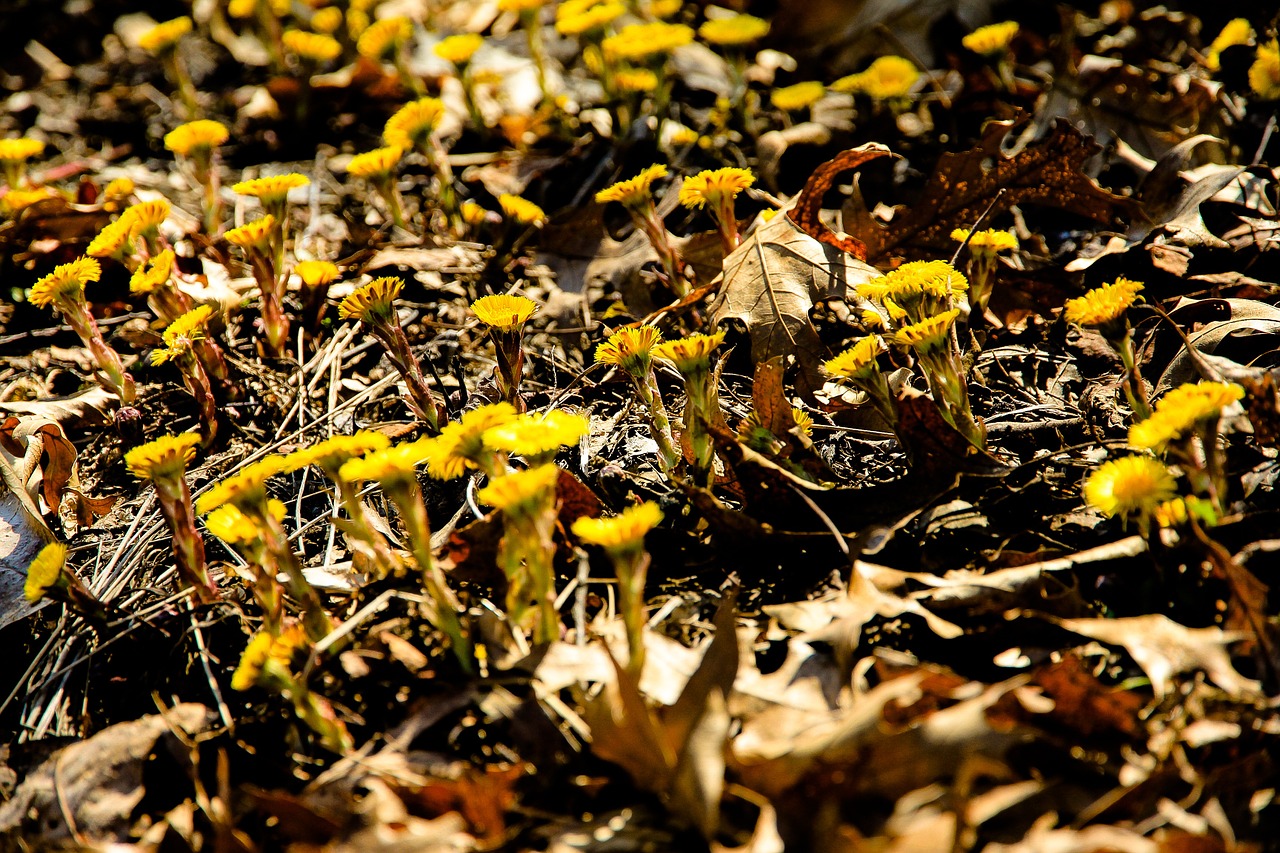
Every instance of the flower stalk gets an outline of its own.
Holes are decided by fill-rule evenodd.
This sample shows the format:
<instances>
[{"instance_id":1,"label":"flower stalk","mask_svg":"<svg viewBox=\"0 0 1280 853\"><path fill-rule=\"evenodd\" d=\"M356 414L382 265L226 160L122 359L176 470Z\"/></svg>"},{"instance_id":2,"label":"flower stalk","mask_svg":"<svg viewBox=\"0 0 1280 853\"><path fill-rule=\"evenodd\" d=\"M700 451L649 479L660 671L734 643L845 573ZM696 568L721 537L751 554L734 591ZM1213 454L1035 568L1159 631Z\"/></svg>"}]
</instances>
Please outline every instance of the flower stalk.
<instances>
[{"instance_id":1,"label":"flower stalk","mask_svg":"<svg viewBox=\"0 0 1280 853\"><path fill-rule=\"evenodd\" d=\"M661 342L661 334L655 327L641 326L621 329L597 347L594 361L619 367L629 376L638 396L649 412L651 434L658 446L660 467L664 473L670 474L682 458L674 446L669 419L658 388L652 362L654 348Z\"/></svg>"},{"instance_id":2,"label":"flower stalk","mask_svg":"<svg viewBox=\"0 0 1280 853\"><path fill-rule=\"evenodd\" d=\"M524 405L519 393L523 372L524 355L523 348L523 328L528 319L537 309L537 304L526 297L499 294L480 298L471 304L472 311L487 327L494 343L497 365L496 378L501 398L515 407L517 411L523 411Z\"/></svg>"},{"instance_id":3,"label":"flower stalk","mask_svg":"<svg viewBox=\"0 0 1280 853\"><path fill-rule=\"evenodd\" d=\"M598 192L595 196L597 203L619 202L624 206L634 225L645 235L658 257L668 285L679 298L689 294L691 284L682 261L661 218L657 213L651 189L653 182L667 174L666 165L654 164L632 178L614 184Z\"/></svg>"},{"instance_id":4,"label":"flower stalk","mask_svg":"<svg viewBox=\"0 0 1280 853\"><path fill-rule=\"evenodd\" d=\"M506 609L511 622L518 627L527 630L532 626L533 643L541 645L559 640L561 628L555 593L553 557L555 552L554 533L556 522L555 496L559 470L553 463L498 477L478 493L480 500L500 510L504 521L504 534L499 547L498 561L507 579Z\"/></svg>"},{"instance_id":5,"label":"flower stalk","mask_svg":"<svg viewBox=\"0 0 1280 853\"><path fill-rule=\"evenodd\" d=\"M154 350L152 354L152 363L158 365L170 360L179 368L189 391L200 407L203 439L202 444L206 449L211 446L217 434L218 422L218 408L210 380L201 359L197 355L198 343L206 339L205 328L212 313L212 307L205 305L194 309L178 318L165 329L162 336L165 346Z\"/></svg>"},{"instance_id":6,"label":"flower stalk","mask_svg":"<svg viewBox=\"0 0 1280 853\"><path fill-rule=\"evenodd\" d=\"M282 296L279 290L273 248L273 236L276 226L275 216L268 214L262 218L226 232L225 236L228 242L241 249L249 263L260 292L261 319L267 352L274 357L281 357L287 353L289 341L289 320L283 309Z\"/></svg>"},{"instance_id":7,"label":"flower stalk","mask_svg":"<svg viewBox=\"0 0 1280 853\"><path fill-rule=\"evenodd\" d=\"M693 458L691 472L695 484L703 488L710 488L715 479L715 449L709 426L722 418L717 387L711 364L711 355L723 341L725 332L721 331L710 335L697 333L681 338L657 344L652 351L654 357L670 363L679 371L684 381L687 403L684 417L686 433Z\"/></svg>"}]
</instances>

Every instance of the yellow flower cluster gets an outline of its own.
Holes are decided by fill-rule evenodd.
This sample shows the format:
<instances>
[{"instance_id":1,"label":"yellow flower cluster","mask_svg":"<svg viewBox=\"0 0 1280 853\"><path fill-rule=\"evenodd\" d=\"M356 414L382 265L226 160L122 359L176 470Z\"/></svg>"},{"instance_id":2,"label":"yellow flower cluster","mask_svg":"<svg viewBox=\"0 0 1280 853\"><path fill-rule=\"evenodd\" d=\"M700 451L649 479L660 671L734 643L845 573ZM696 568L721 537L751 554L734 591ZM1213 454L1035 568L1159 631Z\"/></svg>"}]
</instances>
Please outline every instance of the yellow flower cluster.
<instances>
[{"instance_id":1,"label":"yellow flower cluster","mask_svg":"<svg viewBox=\"0 0 1280 853\"><path fill-rule=\"evenodd\" d=\"M1140 298L1138 294L1144 288L1142 283L1121 277L1112 282L1091 290L1080 297L1068 300L1065 304L1063 315L1067 322L1083 326L1105 326L1116 322L1122 318L1127 310Z\"/></svg>"},{"instance_id":2,"label":"yellow flower cluster","mask_svg":"<svg viewBox=\"0 0 1280 853\"><path fill-rule=\"evenodd\" d=\"M1196 384L1188 383L1169 391L1161 399L1150 417L1132 425L1129 432L1128 444L1140 448L1161 451L1170 443L1183 437L1200 425L1217 419L1226 407L1243 398L1244 390L1240 385L1215 382L1201 382Z\"/></svg>"},{"instance_id":3,"label":"yellow flower cluster","mask_svg":"<svg viewBox=\"0 0 1280 853\"><path fill-rule=\"evenodd\" d=\"M237 474L217 482L206 492L197 499L195 507L197 513L204 515L226 504L233 504L242 509L252 507L266 499L265 488L268 479L285 471L284 457L271 455L245 466Z\"/></svg>"},{"instance_id":4,"label":"yellow flower cluster","mask_svg":"<svg viewBox=\"0 0 1280 853\"><path fill-rule=\"evenodd\" d=\"M427 441L428 471L433 478L444 480L453 479L463 475L469 469L477 468L485 448L484 437L489 430L507 423L516 417L516 410L511 404L503 402L483 406L463 414L461 418L445 425L437 437Z\"/></svg>"},{"instance_id":5,"label":"yellow flower cluster","mask_svg":"<svg viewBox=\"0 0 1280 853\"><path fill-rule=\"evenodd\" d=\"M164 435L152 441L134 448L125 454L124 460L127 468L132 475L140 479L155 481L179 478L186 472L186 466L195 458L195 448L202 442L199 434L185 433L180 435Z\"/></svg>"},{"instance_id":6,"label":"yellow flower cluster","mask_svg":"<svg viewBox=\"0 0 1280 853\"><path fill-rule=\"evenodd\" d=\"M655 164L648 167L632 178L618 182L596 193L595 200L599 203L618 202L628 207L639 207L651 200L651 188L654 181L667 175L667 166L660 164Z\"/></svg>"},{"instance_id":7,"label":"yellow flower cluster","mask_svg":"<svg viewBox=\"0 0 1280 853\"><path fill-rule=\"evenodd\" d=\"M1172 475L1164 464L1150 456L1136 455L1113 460L1103 464L1085 481L1084 494L1086 502L1108 517L1150 513L1164 502L1174 497L1176 484Z\"/></svg>"},{"instance_id":8,"label":"yellow flower cluster","mask_svg":"<svg viewBox=\"0 0 1280 853\"><path fill-rule=\"evenodd\" d=\"M895 323L905 319L913 323L920 323L949 308L953 302L968 290L969 284L965 276L946 261L935 260L908 262L882 277L857 285L855 289L859 296L881 303Z\"/></svg>"},{"instance_id":9,"label":"yellow flower cluster","mask_svg":"<svg viewBox=\"0 0 1280 853\"><path fill-rule=\"evenodd\" d=\"M355 457L386 449L391 445L389 439L381 433L370 431L361 431L351 435L336 435L308 447L292 452L285 457L285 471L295 471L314 465L326 470Z\"/></svg>"},{"instance_id":10,"label":"yellow flower cluster","mask_svg":"<svg viewBox=\"0 0 1280 853\"><path fill-rule=\"evenodd\" d=\"M427 462L430 456L429 447L429 438L372 451L361 457L350 458L342 464L339 473L343 480L354 483L374 481L384 484L415 477L416 467Z\"/></svg>"},{"instance_id":11,"label":"yellow flower cluster","mask_svg":"<svg viewBox=\"0 0 1280 853\"><path fill-rule=\"evenodd\" d=\"M195 342L205 338L204 330L213 311L209 305L201 305L175 319L164 331L162 335L165 346L154 350L151 357L153 364L157 365L177 359L190 353Z\"/></svg>"},{"instance_id":12,"label":"yellow flower cluster","mask_svg":"<svg viewBox=\"0 0 1280 853\"><path fill-rule=\"evenodd\" d=\"M920 73L914 64L909 60L899 56L890 55L879 57L864 71L846 76L834 82L831 87L836 92L855 94L864 94L878 101L902 98L909 94L920 78Z\"/></svg>"},{"instance_id":13,"label":"yellow flower cluster","mask_svg":"<svg viewBox=\"0 0 1280 853\"><path fill-rule=\"evenodd\" d=\"M482 440L485 445L495 450L528 458L553 452L563 447L574 447L589 431L589 420L582 416L558 410L553 410L543 414L522 414L503 424L489 429L483 433Z\"/></svg>"}]
</instances>

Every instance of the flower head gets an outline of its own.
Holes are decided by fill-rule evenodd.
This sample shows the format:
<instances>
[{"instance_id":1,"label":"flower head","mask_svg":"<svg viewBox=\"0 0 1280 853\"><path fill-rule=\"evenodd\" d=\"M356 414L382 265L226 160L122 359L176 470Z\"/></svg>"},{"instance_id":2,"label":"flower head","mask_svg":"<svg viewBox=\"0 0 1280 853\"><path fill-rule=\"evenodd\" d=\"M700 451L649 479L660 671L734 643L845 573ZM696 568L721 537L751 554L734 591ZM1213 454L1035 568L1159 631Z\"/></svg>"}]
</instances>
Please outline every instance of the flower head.
<instances>
[{"instance_id":1,"label":"flower head","mask_svg":"<svg viewBox=\"0 0 1280 853\"><path fill-rule=\"evenodd\" d=\"M195 456L195 448L202 442L199 434L185 433L180 435L165 435L145 444L135 447L125 454L124 460L130 473L140 479L156 481L178 478L185 474L187 465Z\"/></svg>"},{"instance_id":2,"label":"flower head","mask_svg":"<svg viewBox=\"0 0 1280 853\"><path fill-rule=\"evenodd\" d=\"M959 314L959 309L951 309L916 323L904 326L895 333L894 339L897 344L911 347L921 354L926 354L944 349L949 345L949 331Z\"/></svg>"},{"instance_id":3,"label":"flower head","mask_svg":"<svg viewBox=\"0 0 1280 853\"><path fill-rule=\"evenodd\" d=\"M538 205L519 196L511 194L501 194L498 199L499 204L505 216L521 224L530 225L541 224L546 218L546 214Z\"/></svg>"},{"instance_id":4,"label":"flower head","mask_svg":"<svg viewBox=\"0 0 1280 853\"><path fill-rule=\"evenodd\" d=\"M229 137L229 130L218 121L201 119L180 125L164 136L165 148L181 156L188 157L207 151L226 142Z\"/></svg>"},{"instance_id":5,"label":"flower head","mask_svg":"<svg viewBox=\"0 0 1280 853\"><path fill-rule=\"evenodd\" d=\"M434 51L437 56L458 66L464 65L469 62L484 43L484 38L480 34L466 33L448 36L440 40L434 47Z\"/></svg>"},{"instance_id":6,"label":"flower head","mask_svg":"<svg viewBox=\"0 0 1280 853\"><path fill-rule=\"evenodd\" d=\"M472 200L469 199L462 202L460 211L463 221L469 226L474 228L478 227L486 222L488 218L488 212L484 207Z\"/></svg>"},{"instance_id":7,"label":"flower head","mask_svg":"<svg viewBox=\"0 0 1280 853\"><path fill-rule=\"evenodd\" d=\"M99 281L101 274L101 267L97 260L82 257L71 262L57 266L54 270L32 286L29 297L31 303L40 307L60 306L70 301L78 301L83 299L84 288L87 283Z\"/></svg>"},{"instance_id":8,"label":"flower head","mask_svg":"<svg viewBox=\"0 0 1280 853\"><path fill-rule=\"evenodd\" d=\"M362 56L375 61L382 59L405 43L412 35L412 22L406 17L392 17L376 21L361 33L357 41L357 50Z\"/></svg>"},{"instance_id":9,"label":"flower head","mask_svg":"<svg viewBox=\"0 0 1280 853\"><path fill-rule=\"evenodd\" d=\"M380 432L365 430L351 435L336 435L308 447L297 450L284 457L286 472L298 470L314 464L326 471L335 470L343 463L350 459L386 449L390 446L390 440Z\"/></svg>"},{"instance_id":10,"label":"flower head","mask_svg":"<svg viewBox=\"0 0 1280 853\"><path fill-rule=\"evenodd\" d=\"M868 335L858 340L855 344L824 364L825 371L831 376L852 379L859 379L868 376L878 370L877 358L884 349L884 344L878 335Z\"/></svg>"},{"instance_id":11,"label":"flower head","mask_svg":"<svg viewBox=\"0 0 1280 853\"><path fill-rule=\"evenodd\" d=\"M1202 382L1184 384L1166 393L1157 404L1151 416L1130 426L1128 442L1132 446L1161 452L1169 443L1183 437L1200 425L1218 419L1225 408L1242 399L1245 393L1243 387L1233 383Z\"/></svg>"},{"instance_id":12,"label":"flower head","mask_svg":"<svg viewBox=\"0 0 1280 853\"><path fill-rule=\"evenodd\" d=\"M545 0L498 0L498 7L500 11L517 13L534 10L539 8L544 4Z\"/></svg>"},{"instance_id":13,"label":"flower head","mask_svg":"<svg viewBox=\"0 0 1280 853\"><path fill-rule=\"evenodd\" d=\"M236 194L259 198L265 207L284 202L290 190L311 184L309 178L299 173L290 173L279 175L262 177L236 183L231 188Z\"/></svg>"},{"instance_id":14,"label":"flower head","mask_svg":"<svg viewBox=\"0 0 1280 853\"><path fill-rule=\"evenodd\" d=\"M47 187L41 187L30 189L9 188L0 199L0 211L12 216L41 201L53 197L53 192Z\"/></svg>"},{"instance_id":15,"label":"flower head","mask_svg":"<svg viewBox=\"0 0 1280 853\"><path fill-rule=\"evenodd\" d=\"M722 46L740 46L752 43L765 36L770 30L769 21L747 14L738 14L733 16L706 21L698 29L698 36L710 44Z\"/></svg>"},{"instance_id":16,"label":"flower head","mask_svg":"<svg viewBox=\"0 0 1280 853\"><path fill-rule=\"evenodd\" d=\"M559 467L549 463L494 479L486 488L479 491L478 496L481 501L506 513L516 514L529 509L544 506L553 493L559 476Z\"/></svg>"},{"instance_id":17,"label":"flower head","mask_svg":"<svg viewBox=\"0 0 1280 853\"><path fill-rule=\"evenodd\" d=\"M613 364L633 375L643 375L648 372L654 349L662 340L660 331L654 326L625 327L614 334L606 341L598 345L595 354L595 362L600 363Z\"/></svg>"},{"instance_id":18,"label":"flower head","mask_svg":"<svg viewBox=\"0 0 1280 853\"><path fill-rule=\"evenodd\" d=\"M274 215L268 214L259 219L229 230L224 235L225 239L230 243L248 252L253 249L264 250L269 247L270 240L276 221Z\"/></svg>"},{"instance_id":19,"label":"flower head","mask_svg":"<svg viewBox=\"0 0 1280 853\"><path fill-rule=\"evenodd\" d=\"M282 33L281 42L285 49L303 59L319 63L329 62L339 57L342 51L341 45L336 39L329 35L290 29Z\"/></svg>"},{"instance_id":20,"label":"flower head","mask_svg":"<svg viewBox=\"0 0 1280 853\"><path fill-rule=\"evenodd\" d=\"M391 176L403 155L403 150L396 146L387 146L352 156L347 166L347 173L354 177L372 181L385 180Z\"/></svg>"},{"instance_id":21,"label":"flower head","mask_svg":"<svg viewBox=\"0 0 1280 853\"><path fill-rule=\"evenodd\" d=\"M353 292L343 299L339 306L339 316L342 320L355 318L371 324L380 320L394 320L395 316L394 301L404 286L403 280L395 277L380 277L356 288Z\"/></svg>"},{"instance_id":22,"label":"flower head","mask_svg":"<svg viewBox=\"0 0 1280 853\"><path fill-rule=\"evenodd\" d=\"M437 129L445 114L444 103L439 98L426 97L406 104L387 120L382 136L388 145L406 150L424 148Z\"/></svg>"},{"instance_id":23,"label":"flower head","mask_svg":"<svg viewBox=\"0 0 1280 853\"><path fill-rule=\"evenodd\" d=\"M666 54L693 41L694 32L689 26L660 22L642 23L624 26L617 34L605 38L600 46L607 61L614 62L621 60L641 60L659 54Z\"/></svg>"},{"instance_id":24,"label":"flower head","mask_svg":"<svg viewBox=\"0 0 1280 853\"><path fill-rule=\"evenodd\" d=\"M485 448L484 437L488 431L511 421L516 415L515 408L511 404L503 402L483 406L465 413L457 420L446 424L436 438L426 440L428 456L428 471L432 477L444 480L458 478L468 470L478 468Z\"/></svg>"},{"instance_id":25,"label":"flower head","mask_svg":"<svg viewBox=\"0 0 1280 853\"><path fill-rule=\"evenodd\" d=\"M537 457L565 447L575 446L589 431L589 421L586 417L558 410L553 410L543 414L522 414L504 424L488 429L482 436L483 443L492 449L525 457Z\"/></svg>"},{"instance_id":26,"label":"flower head","mask_svg":"<svg viewBox=\"0 0 1280 853\"><path fill-rule=\"evenodd\" d=\"M129 220L132 238L156 233L160 225L169 217L171 210L171 204L166 199L155 199L133 205L123 211L121 218Z\"/></svg>"},{"instance_id":27,"label":"flower head","mask_svg":"<svg viewBox=\"0 0 1280 853\"><path fill-rule=\"evenodd\" d=\"M95 236L86 249L86 254L92 257L104 258L123 256L133 251L132 232L133 228L132 217L123 215L107 225Z\"/></svg>"},{"instance_id":28,"label":"flower head","mask_svg":"<svg viewBox=\"0 0 1280 853\"><path fill-rule=\"evenodd\" d=\"M1063 315L1067 322L1083 326L1107 326L1117 322L1123 318L1126 311L1139 299L1138 294L1143 288L1143 284L1122 277L1087 292L1082 296L1065 302Z\"/></svg>"},{"instance_id":29,"label":"flower head","mask_svg":"<svg viewBox=\"0 0 1280 853\"><path fill-rule=\"evenodd\" d=\"M705 170L684 180L679 192L679 201L683 206L694 209L709 205L714 210L724 202L736 198L739 193L754 184L754 177L749 170L735 167L725 167L714 170Z\"/></svg>"},{"instance_id":30,"label":"flower head","mask_svg":"<svg viewBox=\"0 0 1280 853\"><path fill-rule=\"evenodd\" d=\"M162 335L165 347L154 350L151 357L153 364L159 365L188 355L196 342L205 338L205 327L214 310L208 305L201 305L175 319L164 331Z\"/></svg>"},{"instance_id":31,"label":"flower head","mask_svg":"<svg viewBox=\"0 0 1280 853\"><path fill-rule=\"evenodd\" d=\"M616 183L596 193L595 200L599 203L618 202L627 207L634 208L640 207L652 200L651 188L654 181L667 175L667 167L662 164L655 164L646 168L634 177Z\"/></svg>"},{"instance_id":32,"label":"flower head","mask_svg":"<svg viewBox=\"0 0 1280 853\"><path fill-rule=\"evenodd\" d=\"M967 240L970 251L976 254L987 254L994 255L1004 251L1016 251L1019 246L1017 238L1012 232L994 229L986 229L975 233L967 229L954 229L950 235L953 240L963 243Z\"/></svg>"},{"instance_id":33,"label":"flower head","mask_svg":"<svg viewBox=\"0 0 1280 853\"><path fill-rule=\"evenodd\" d=\"M1280 41L1273 38L1269 42L1257 45L1255 56L1255 60L1248 70L1248 79L1253 92L1260 100L1273 100L1280 99Z\"/></svg>"},{"instance_id":34,"label":"flower head","mask_svg":"<svg viewBox=\"0 0 1280 853\"><path fill-rule=\"evenodd\" d=\"M786 112L802 110L818 102L825 95L826 89L822 83L817 81L806 81L773 90L770 96L771 103L778 109Z\"/></svg>"},{"instance_id":35,"label":"flower head","mask_svg":"<svg viewBox=\"0 0 1280 853\"><path fill-rule=\"evenodd\" d=\"M880 56L864 71L841 78L833 83L831 87L833 91L844 93L862 93L878 101L906 97L920 78L920 72L911 61L901 56Z\"/></svg>"},{"instance_id":36,"label":"flower head","mask_svg":"<svg viewBox=\"0 0 1280 853\"><path fill-rule=\"evenodd\" d=\"M856 285L856 292L864 298L878 301L885 306L894 322L905 317L916 323L950 306L955 298L967 291L969 286L967 278L945 260L907 262L882 277Z\"/></svg>"},{"instance_id":37,"label":"flower head","mask_svg":"<svg viewBox=\"0 0 1280 853\"><path fill-rule=\"evenodd\" d=\"M58 584L64 572L68 548L64 543L50 542L44 546L27 568L26 577L24 584L24 597L31 602L39 601L44 598L48 590Z\"/></svg>"},{"instance_id":38,"label":"flower head","mask_svg":"<svg viewBox=\"0 0 1280 853\"><path fill-rule=\"evenodd\" d=\"M1219 70L1221 53L1229 47L1248 44L1255 33L1248 19L1244 18L1235 18L1226 24L1205 51L1205 64L1211 72Z\"/></svg>"},{"instance_id":39,"label":"flower head","mask_svg":"<svg viewBox=\"0 0 1280 853\"><path fill-rule=\"evenodd\" d=\"M1087 503L1109 517L1140 512L1144 515L1152 511L1163 502L1175 496L1175 481L1168 468L1161 462L1148 455L1125 457L1107 462L1090 475L1084 487L1084 496Z\"/></svg>"},{"instance_id":40,"label":"flower head","mask_svg":"<svg viewBox=\"0 0 1280 853\"><path fill-rule=\"evenodd\" d=\"M21 163L43 152L46 144L38 140L23 137L19 138L0 139L0 162Z\"/></svg>"},{"instance_id":41,"label":"flower head","mask_svg":"<svg viewBox=\"0 0 1280 853\"><path fill-rule=\"evenodd\" d=\"M259 525L233 505L226 504L209 513L205 519L205 528L224 542L231 545L245 545L253 542L260 538L262 534Z\"/></svg>"},{"instance_id":42,"label":"flower head","mask_svg":"<svg viewBox=\"0 0 1280 853\"><path fill-rule=\"evenodd\" d=\"M376 481L382 483L389 483L415 478L415 468L429 460L428 440L419 440L372 451L363 456L349 459L340 466L339 475L343 480L351 482Z\"/></svg>"},{"instance_id":43,"label":"flower head","mask_svg":"<svg viewBox=\"0 0 1280 853\"><path fill-rule=\"evenodd\" d=\"M338 30L343 21L343 13L341 8L334 6L329 6L315 11L311 19L311 27L317 32L331 35Z\"/></svg>"},{"instance_id":44,"label":"flower head","mask_svg":"<svg viewBox=\"0 0 1280 853\"><path fill-rule=\"evenodd\" d=\"M501 294L482 297L474 301L471 307L477 318L487 325L501 332L510 332L519 329L537 309L537 303L525 297Z\"/></svg>"},{"instance_id":45,"label":"flower head","mask_svg":"<svg viewBox=\"0 0 1280 853\"><path fill-rule=\"evenodd\" d=\"M985 56L991 56L1002 53L1007 50L1012 40L1017 34L1020 28L1018 23L1014 21L1005 21L978 28L962 38L962 44L966 49Z\"/></svg>"},{"instance_id":46,"label":"flower head","mask_svg":"<svg viewBox=\"0 0 1280 853\"><path fill-rule=\"evenodd\" d=\"M695 333L679 338L657 344L652 351L653 357L672 363L682 374L706 369L709 365L709 357L724 340L725 331L718 331L712 334Z\"/></svg>"},{"instance_id":47,"label":"flower head","mask_svg":"<svg viewBox=\"0 0 1280 853\"><path fill-rule=\"evenodd\" d=\"M245 466L236 474L217 482L196 500L195 508L198 514L204 515L228 503L233 504L243 510L254 510L266 501L266 481L285 470L283 457L271 455Z\"/></svg>"},{"instance_id":48,"label":"flower head","mask_svg":"<svg viewBox=\"0 0 1280 853\"><path fill-rule=\"evenodd\" d=\"M172 249L167 249L139 266L130 277L130 292L140 294L149 294L164 286L169 280L172 273L176 255Z\"/></svg>"},{"instance_id":49,"label":"flower head","mask_svg":"<svg viewBox=\"0 0 1280 853\"><path fill-rule=\"evenodd\" d=\"M187 16L183 16L158 24L139 36L138 41L139 47L151 53L156 54L164 53L175 48L182 37L191 31L193 24L191 18Z\"/></svg>"},{"instance_id":50,"label":"flower head","mask_svg":"<svg viewBox=\"0 0 1280 853\"><path fill-rule=\"evenodd\" d=\"M620 68L614 72L613 83L618 92L651 92L657 89L659 81L655 72L647 68Z\"/></svg>"},{"instance_id":51,"label":"flower head","mask_svg":"<svg viewBox=\"0 0 1280 853\"><path fill-rule=\"evenodd\" d=\"M603 547L610 551L628 552L643 548L645 535L662 521L663 515L658 505L650 500L627 508L614 518L597 518L581 517L572 524L572 532L582 542Z\"/></svg>"},{"instance_id":52,"label":"flower head","mask_svg":"<svg viewBox=\"0 0 1280 853\"><path fill-rule=\"evenodd\" d=\"M300 623L285 628L278 636L264 630L254 635L244 652L231 681L231 688L237 691L245 691L256 685L266 672L270 676L270 670L276 670L282 675L287 674L295 654L308 646L305 630Z\"/></svg>"},{"instance_id":53,"label":"flower head","mask_svg":"<svg viewBox=\"0 0 1280 853\"><path fill-rule=\"evenodd\" d=\"M555 26L557 33L566 36L575 36L599 29L626 13L627 9L625 4L616 0L566 0L557 7Z\"/></svg>"},{"instance_id":54,"label":"flower head","mask_svg":"<svg viewBox=\"0 0 1280 853\"><path fill-rule=\"evenodd\" d=\"M294 271L306 286L315 287L330 284L339 277L339 271L336 265L329 261L317 260L306 260L296 264Z\"/></svg>"}]
</instances>

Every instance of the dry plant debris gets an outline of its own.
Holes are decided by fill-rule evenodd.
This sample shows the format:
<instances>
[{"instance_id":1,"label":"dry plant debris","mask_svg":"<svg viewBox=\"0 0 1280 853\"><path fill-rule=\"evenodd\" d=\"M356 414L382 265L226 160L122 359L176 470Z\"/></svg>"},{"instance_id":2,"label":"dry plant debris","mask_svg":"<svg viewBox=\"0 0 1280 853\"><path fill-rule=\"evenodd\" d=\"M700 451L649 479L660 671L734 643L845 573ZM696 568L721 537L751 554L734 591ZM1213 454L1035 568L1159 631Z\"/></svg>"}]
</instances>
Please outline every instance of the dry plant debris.
<instances>
[{"instance_id":1,"label":"dry plant debris","mask_svg":"<svg viewBox=\"0 0 1280 853\"><path fill-rule=\"evenodd\" d=\"M647 850L1255 851L1274 848L1279 833L1280 663L1277 340L1280 330L1280 57L1275 16L1194 5L919 4L906 16L878 4L653 0L219 0L171 5L84 0L73 15L31 4L6 27L0 169L0 637L9 651L0 697L0 848L158 851Z\"/></svg>"}]
</instances>

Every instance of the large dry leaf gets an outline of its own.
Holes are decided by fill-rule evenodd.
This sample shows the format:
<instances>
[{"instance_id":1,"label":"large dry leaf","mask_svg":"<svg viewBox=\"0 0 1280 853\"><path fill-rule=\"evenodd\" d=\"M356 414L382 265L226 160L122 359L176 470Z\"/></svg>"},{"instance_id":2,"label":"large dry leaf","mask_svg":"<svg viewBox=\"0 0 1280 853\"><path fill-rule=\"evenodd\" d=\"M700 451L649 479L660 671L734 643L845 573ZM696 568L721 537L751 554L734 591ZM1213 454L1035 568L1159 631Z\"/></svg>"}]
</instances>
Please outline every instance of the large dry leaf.
<instances>
[{"instance_id":1,"label":"large dry leaf","mask_svg":"<svg viewBox=\"0 0 1280 853\"><path fill-rule=\"evenodd\" d=\"M814 400L814 392L822 387L821 364L828 356L808 313L814 305L827 299L844 299L855 285L879 276L875 269L853 256L804 233L788 216L778 215L758 229L724 261L718 299L712 307L712 324L738 319L750 331L752 360L755 364L777 356L796 356L801 370L796 382L797 391L808 400Z\"/></svg>"},{"instance_id":2,"label":"large dry leaf","mask_svg":"<svg viewBox=\"0 0 1280 853\"><path fill-rule=\"evenodd\" d=\"M900 208L887 226L876 219L854 196L844 210L844 228L865 245L869 261L892 255L947 257L956 249L950 234L955 228L972 228L979 220L988 221L1018 204L1057 208L1106 224L1136 209L1133 202L1102 189L1081 171L1084 163L1100 149L1065 122L1056 124L1046 138L1008 157L999 148L1010 126L996 122L979 147L964 152L943 154L918 199L907 208Z\"/></svg>"}]
</instances>

